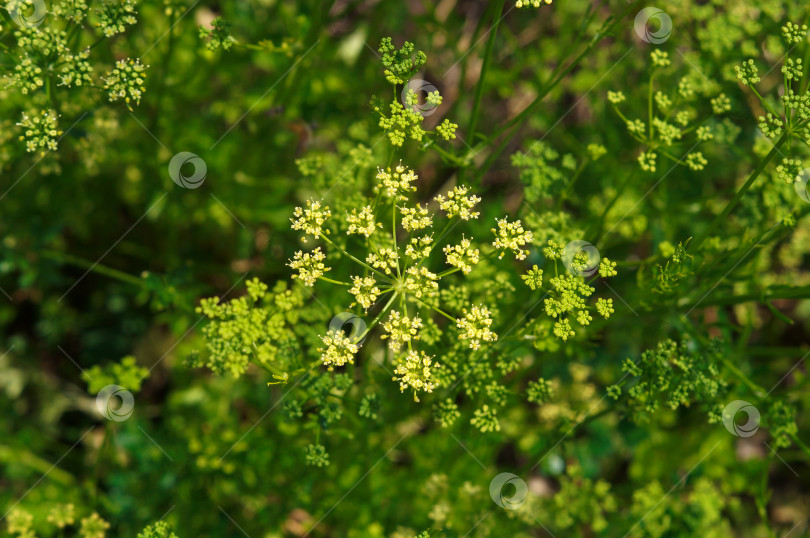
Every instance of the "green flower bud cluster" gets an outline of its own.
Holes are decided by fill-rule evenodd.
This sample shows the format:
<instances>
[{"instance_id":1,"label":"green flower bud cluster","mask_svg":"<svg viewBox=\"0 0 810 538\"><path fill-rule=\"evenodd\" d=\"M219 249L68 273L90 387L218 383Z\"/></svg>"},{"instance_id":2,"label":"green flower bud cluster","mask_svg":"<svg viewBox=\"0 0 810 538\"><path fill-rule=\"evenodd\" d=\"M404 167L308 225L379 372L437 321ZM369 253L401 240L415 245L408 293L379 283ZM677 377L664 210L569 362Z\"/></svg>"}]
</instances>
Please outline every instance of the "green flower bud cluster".
<instances>
[{"instance_id":1,"label":"green flower bud cluster","mask_svg":"<svg viewBox=\"0 0 810 538\"><path fill-rule=\"evenodd\" d=\"M140 390L142 382L148 377L149 369L139 366L135 357L131 356L127 356L117 363L112 363L104 367L96 365L82 373L82 379L88 383L88 393L95 394L108 385L118 385L132 392L136 392Z\"/></svg>"},{"instance_id":2,"label":"green flower bud cluster","mask_svg":"<svg viewBox=\"0 0 810 538\"><path fill-rule=\"evenodd\" d=\"M416 50L413 44L406 41L398 51L394 45L390 36L382 39L378 50L381 55L381 62L385 69L385 75L387 80L393 85L404 84L424 66L427 61L427 57L424 52Z\"/></svg>"},{"instance_id":3,"label":"green flower bud cluster","mask_svg":"<svg viewBox=\"0 0 810 538\"><path fill-rule=\"evenodd\" d=\"M409 86L402 93L402 102L396 99L388 103L375 95L370 102L370 106L374 112L380 116L378 126L385 131L392 146L401 147L407 139L426 144L425 137L432 137L446 141L455 139L458 125L445 118L433 131L425 130L422 124L426 115L431 115L442 102L442 97L437 89L427 90L424 104L420 104L417 90ZM425 65L427 58L424 52L416 51L412 43L406 41L398 51L392 43L391 38L383 38L379 50L386 80L394 86L394 94L398 96L397 85L406 85L417 72Z\"/></svg>"},{"instance_id":4,"label":"green flower bud cluster","mask_svg":"<svg viewBox=\"0 0 810 538\"><path fill-rule=\"evenodd\" d=\"M275 382L286 382L298 359L298 347L292 328L298 318L298 311L303 304L304 296L300 287L289 289L283 281L278 282L271 292L258 278L247 282L247 295L223 302L217 297L202 299L196 311L209 320L202 330L206 343L205 353L197 353L188 360L193 367L205 366L221 376L227 373L239 378L252 362L270 372Z\"/></svg>"},{"instance_id":5,"label":"green flower bud cluster","mask_svg":"<svg viewBox=\"0 0 810 538\"><path fill-rule=\"evenodd\" d=\"M65 54L65 63L59 76L60 79L59 86L64 86L69 88L74 86L91 85L93 82L92 76L93 70L88 60L90 55L89 48L76 54Z\"/></svg>"},{"instance_id":6,"label":"green flower bud cluster","mask_svg":"<svg viewBox=\"0 0 810 538\"><path fill-rule=\"evenodd\" d=\"M76 24L81 23L88 15L89 8L87 0L60 0L52 5L51 9L54 15Z\"/></svg>"},{"instance_id":7,"label":"green flower bud cluster","mask_svg":"<svg viewBox=\"0 0 810 538\"><path fill-rule=\"evenodd\" d=\"M7 530L10 535L20 538L34 538L38 535L35 531L35 521L33 514L15 505L5 517ZM76 510L73 504L56 504L48 513L46 523L36 525L38 531L45 527L52 527L47 531L65 534L65 529L75 527L76 517ZM111 525L96 512L93 512L80 520L78 529L74 529L70 534L84 538L105 538L107 531Z\"/></svg>"},{"instance_id":8,"label":"green flower bud cluster","mask_svg":"<svg viewBox=\"0 0 810 538\"><path fill-rule=\"evenodd\" d=\"M708 350L697 350L691 341L686 341L679 344L671 340L660 342L655 348L643 352L638 362L627 358L622 366L622 370L630 376L619 385L612 385L609 394L615 399L620 399L623 392L628 406L633 410L636 420L644 420L657 411L662 404L673 410L683 406L689 406L695 403L703 404L709 414L713 413L715 404L725 392L726 384L720 374L716 349L718 342L713 342Z\"/></svg>"},{"instance_id":9,"label":"green flower bud cluster","mask_svg":"<svg viewBox=\"0 0 810 538\"><path fill-rule=\"evenodd\" d=\"M179 538L179 536L175 533L170 525L164 521L158 521L144 528L137 536L137 538Z\"/></svg>"},{"instance_id":10,"label":"green flower bud cluster","mask_svg":"<svg viewBox=\"0 0 810 538\"><path fill-rule=\"evenodd\" d=\"M533 203L539 200L558 196L569 183L570 179L575 173L577 166L576 160L572 154L561 155L549 145L541 141L531 144L526 152L517 152L511 156L512 165L518 167L521 181L524 185L524 194L527 201ZM593 145L596 153L600 152L596 145Z\"/></svg>"},{"instance_id":11,"label":"green flower bud cluster","mask_svg":"<svg viewBox=\"0 0 810 538\"><path fill-rule=\"evenodd\" d=\"M207 49L213 51L220 48L226 51L230 49L236 42L235 38L231 34L232 23L229 21L220 17L216 17L211 23L211 28L206 28L200 25L199 30L199 35L200 39L207 40L206 45Z\"/></svg>"},{"instance_id":12,"label":"green flower bud cluster","mask_svg":"<svg viewBox=\"0 0 810 538\"><path fill-rule=\"evenodd\" d=\"M593 319L591 313L595 312L607 320L614 311L612 299L597 298L590 307L586 302L596 290L581 276L589 263L587 254L582 251L576 253L571 261L571 267L575 273L564 272L560 273L559 262L564 256L564 246L550 239L543 251L547 261L553 263L553 272L555 276L548 278L544 281L544 272L551 272L551 268L541 269L536 265L520 277L531 290L545 293L544 305L546 315L554 320L552 331L553 335L564 342L577 334L572 325L572 320L581 326L588 326ZM597 265L598 277L608 278L616 275L616 263L602 257ZM543 325L536 322L536 329L544 330Z\"/></svg>"},{"instance_id":13,"label":"green flower bud cluster","mask_svg":"<svg viewBox=\"0 0 810 538\"><path fill-rule=\"evenodd\" d=\"M329 455L326 449L326 447L320 444L308 444L305 450L305 457L307 465L317 467L325 467L329 465Z\"/></svg>"},{"instance_id":14,"label":"green flower bud cluster","mask_svg":"<svg viewBox=\"0 0 810 538\"><path fill-rule=\"evenodd\" d=\"M474 415L470 422L474 426L482 433L497 432L501 429L496 410L485 403L482 407L474 411Z\"/></svg>"}]
</instances>

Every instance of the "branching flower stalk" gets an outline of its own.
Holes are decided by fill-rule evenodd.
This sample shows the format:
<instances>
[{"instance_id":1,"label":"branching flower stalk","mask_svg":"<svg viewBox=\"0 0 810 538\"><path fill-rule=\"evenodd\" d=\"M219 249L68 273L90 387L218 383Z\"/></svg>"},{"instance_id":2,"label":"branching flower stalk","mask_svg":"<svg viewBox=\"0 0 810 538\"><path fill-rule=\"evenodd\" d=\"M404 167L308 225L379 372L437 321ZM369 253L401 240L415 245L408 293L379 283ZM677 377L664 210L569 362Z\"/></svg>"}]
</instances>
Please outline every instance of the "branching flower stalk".
<instances>
[{"instance_id":1,"label":"branching flower stalk","mask_svg":"<svg viewBox=\"0 0 810 538\"><path fill-rule=\"evenodd\" d=\"M459 339L466 342L471 350L479 349L483 342L494 342L498 337L490 328L493 322L490 309L483 305L471 305L452 316L440 303L439 290L442 279L458 272L467 276L481 260L481 246L465 236L456 245L445 245L442 249L448 269L434 272L429 258L440 244L432 230L435 219L446 218L445 230L457 222L477 219L480 213L474 209L482 199L470 193L468 187L456 186L445 194L434 197L438 211L410 200L416 189L417 174L400 163L393 168L379 169L376 176L375 195L365 206L347 211L344 218L332 218L331 210L320 201L308 200L305 207L296 208L291 222L293 229L304 232L303 240L320 239L336 253L353 261L364 274L350 276L351 286L345 281L322 276L331 269L324 264L326 257L319 246L310 252L297 251L288 265L296 272L292 277L311 287L318 280L347 287L354 300L350 306L359 305L367 312L384 299L385 303L362 334L352 338L332 329L322 336L321 363L329 369L354 363L354 357L368 334L379 325L383 327L383 338L394 355L396 380L402 390L411 389L417 402L419 392L432 392L437 385L431 374L440 364L416 348L424 323L430 318L443 318L457 327ZM518 261L526 256L526 246L532 242L532 233L524 230L520 222L498 219L488 258L512 253ZM343 231L364 254L355 255L329 237ZM382 226L382 222L390 222L390 228Z\"/></svg>"},{"instance_id":2,"label":"branching flower stalk","mask_svg":"<svg viewBox=\"0 0 810 538\"><path fill-rule=\"evenodd\" d=\"M693 85L687 77L680 78L675 94L655 89L656 76L672 65L668 53L656 49L651 54L651 67L649 77L646 122L639 119L629 119L618 106L627 99L622 91L608 91L608 99L617 115L625 122L628 134L644 148L638 159L639 166L646 172L656 172L658 154L662 155L677 165L683 165L694 171L699 171L705 168L707 161L701 152L693 150L701 143L712 139L713 135L710 128L706 124L711 115L695 122L693 107L697 96ZM722 114L730 108L727 97L721 93L711 100L711 108L714 115ZM689 148L682 157L673 156L668 149L679 145L685 145ZM686 141L684 137L694 133L694 140Z\"/></svg>"},{"instance_id":3,"label":"branching flower stalk","mask_svg":"<svg viewBox=\"0 0 810 538\"><path fill-rule=\"evenodd\" d=\"M781 112L772 107L770 102L759 93L757 86L760 81L759 71L754 60L750 59L735 67L738 80L754 94L767 112L766 116L759 116L760 129L764 135L771 139L775 139L774 145L767 155L760 161L745 183L694 243L695 248L699 248L720 222L726 218L777 154L782 155L782 148L787 147L788 156L783 156L780 175L789 183L799 182L800 162L793 158L792 149L795 144L810 145L810 92L806 87L802 87L801 82L805 77L801 58L794 59L791 54L795 46L806 44L808 26L787 23L782 29L782 37L788 51L785 56L785 62L782 68L783 78L783 91L779 101L782 106Z\"/></svg>"}]
</instances>

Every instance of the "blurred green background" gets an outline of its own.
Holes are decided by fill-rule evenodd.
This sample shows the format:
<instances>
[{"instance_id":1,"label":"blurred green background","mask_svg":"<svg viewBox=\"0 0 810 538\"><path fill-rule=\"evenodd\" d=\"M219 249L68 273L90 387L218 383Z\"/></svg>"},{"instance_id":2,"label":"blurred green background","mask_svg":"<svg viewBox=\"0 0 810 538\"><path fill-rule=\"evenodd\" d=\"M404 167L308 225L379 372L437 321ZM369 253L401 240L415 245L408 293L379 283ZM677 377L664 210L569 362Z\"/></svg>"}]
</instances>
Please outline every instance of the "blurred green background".
<instances>
[{"instance_id":1,"label":"blurred green background","mask_svg":"<svg viewBox=\"0 0 810 538\"><path fill-rule=\"evenodd\" d=\"M20 46L20 29L4 9L0 18L0 236L0 511L5 534L11 509L30 512L37 536L79 535L80 520L96 512L109 523L109 536L132 536L162 518L181 536L410 536L431 528L431 536L744 536L806 535L809 503L807 455L796 444L775 453L707 422L704 402L631 420L631 410L601 396L622 378L621 362L666 339L722 337L722 356L797 410L800 438L809 402L804 365L791 369L806 351L808 328L807 208L770 168L718 230L708 223L771 147L757 129L758 106L736 82L733 67L749 57L776 65L786 51L778 37L785 21L807 22L807 5L764 0L661 3L673 22L672 38L656 47L669 52L673 67L655 81L666 92L686 77L705 103L722 91L729 99L729 112L706 120L716 136L702 150L710 164L702 172L660 161L656 174L643 174L635 161L640 149L606 99L608 90L625 92L624 111L645 118L652 49L633 29L641 2L562 0L535 10L482 1L195 2L168 0L112 3L132 7L135 23L107 38L97 24L107 4L88 0L90 14L79 23L66 18L80 0L47 1L48 13L38 32L63 31L73 52L91 48L94 83L69 89L53 81L25 94L13 80L26 58L57 74L65 52L40 44ZM330 407L317 384L345 383L320 368L285 386L255 366L238 380L190 367L184 361L204 346L197 304L204 296L240 297L249 277L286 289L291 277L286 262L302 246L288 219L305 198L323 196L342 212L371 186L376 167L387 163L392 149L368 103L374 95L391 98L376 48L385 36L412 42L429 57L420 77L439 88L444 102L427 127L449 118L459 125L458 138L436 149L410 140L394 154L420 173L418 198L427 201L453 181L468 184L483 198L481 219L469 229L484 241L496 217L513 214L538 236L527 264L511 262L490 265L461 292L497 301L498 332L521 336L493 353L492 373L416 405L372 362L373 381L349 371L357 385L331 416L299 421L282 400L290 389L305 409ZM539 262L544 241L583 238L619 264L619 276L599 296L613 297L617 314L566 345L552 339L534 346L521 327L541 314L540 295L530 293L518 276ZM292 287L301 304L294 323L299 352L314 360L318 335L349 300L335 289ZM717 266L655 294L655 265L670 256L673 246L706 232ZM141 104L108 101L102 74L125 57L149 65ZM59 113L58 151L27 153L19 118L45 109ZM528 482L531 500L525 511L499 509L489 497L489 483L498 472L515 472ZM482 434L469 423L474 409L493 398L483 388L487 378L506 380L500 432ZM134 393L134 414L122 422L103 419L96 409L96 392L114 382ZM172 181L167 165L178 151L200 155L208 171L202 187L184 190ZM555 380L556 397L542 407L525 401L526 382L539 377ZM742 260L751 233L765 232L792 210L799 216L795 229L780 229ZM463 417L450 428L439 427L432 406L446 398L455 399ZM217 16L230 22L228 48L211 46L205 31ZM75 524L60 532L47 515L62 502L75 505ZM773 309L729 298L779 289L799 289L776 297ZM717 376L732 385L727 400L752 398L727 364ZM307 466L306 449L317 440L329 450L329 467ZM372 417L359 415L357 402L372 391L380 408ZM566 159L588 163L572 189ZM589 162L588 144L604 145L606 155ZM782 77L778 69L761 84L774 92Z\"/></svg>"}]
</instances>

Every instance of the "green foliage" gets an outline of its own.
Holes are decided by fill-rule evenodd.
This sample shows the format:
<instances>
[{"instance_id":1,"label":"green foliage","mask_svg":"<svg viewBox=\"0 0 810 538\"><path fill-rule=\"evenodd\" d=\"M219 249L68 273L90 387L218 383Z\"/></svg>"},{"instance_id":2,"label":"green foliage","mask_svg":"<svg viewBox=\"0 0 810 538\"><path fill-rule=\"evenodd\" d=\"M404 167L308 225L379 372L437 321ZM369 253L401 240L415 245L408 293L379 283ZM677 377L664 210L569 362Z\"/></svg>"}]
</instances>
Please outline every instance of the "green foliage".
<instances>
[{"instance_id":1,"label":"green foliage","mask_svg":"<svg viewBox=\"0 0 810 538\"><path fill-rule=\"evenodd\" d=\"M118 385L134 392L140 391L142 383L149 374L148 369L138 365L137 360L134 356L126 356L118 363L111 363L104 367L100 365L95 365L82 373L82 379L88 384L87 389L89 393L94 394L98 393L101 389L108 385Z\"/></svg>"},{"instance_id":2,"label":"green foliage","mask_svg":"<svg viewBox=\"0 0 810 538\"><path fill-rule=\"evenodd\" d=\"M634 415L637 419L646 418L657 411L661 404L673 410L696 403L712 406L713 403L719 401L726 388L719 376L720 370L718 366L717 355L723 352L719 342L712 342L707 350L701 353L695 350L695 343L687 341L679 343L668 340L658 344L656 348L643 352L639 360L626 359L621 368L628 376L623 383L630 386L623 391L627 393L628 404L634 411ZM610 392L616 400L621 392L618 386L614 386ZM710 421L716 421L719 415L712 408Z\"/></svg>"},{"instance_id":3,"label":"green foliage","mask_svg":"<svg viewBox=\"0 0 810 538\"><path fill-rule=\"evenodd\" d=\"M148 526L138 533L137 538L180 538L172 531L172 527L167 522L159 521Z\"/></svg>"},{"instance_id":4,"label":"green foliage","mask_svg":"<svg viewBox=\"0 0 810 538\"><path fill-rule=\"evenodd\" d=\"M493 2L235 2L204 5L185 0L5 0L0 7L0 250L0 534L25 537L334 536L385 538L570 536L574 537L795 536L806 526L810 422L805 334L810 326L810 168L810 45L805 4L752 0L733 3L686 0L655 7L612 0L596 8L586 0Z\"/></svg>"}]
</instances>

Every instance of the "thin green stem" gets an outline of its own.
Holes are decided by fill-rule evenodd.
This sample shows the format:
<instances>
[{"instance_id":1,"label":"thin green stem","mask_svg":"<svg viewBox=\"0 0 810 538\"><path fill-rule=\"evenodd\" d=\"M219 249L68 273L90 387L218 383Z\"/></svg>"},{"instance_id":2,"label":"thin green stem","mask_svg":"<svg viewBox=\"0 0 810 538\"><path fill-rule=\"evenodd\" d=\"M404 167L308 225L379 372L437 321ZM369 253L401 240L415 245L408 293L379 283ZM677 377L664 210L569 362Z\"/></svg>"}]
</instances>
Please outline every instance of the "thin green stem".
<instances>
[{"instance_id":1,"label":"thin green stem","mask_svg":"<svg viewBox=\"0 0 810 538\"><path fill-rule=\"evenodd\" d=\"M493 21L490 31L483 59L479 79L475 91L474 101L469 130L469 134L470 144L474 143L474 139L478 122L480 109L485 83L486 74L491 60L494 45L505 1L506 0L500 0L494 4Z\"/></svg>"},{"instance_id":2,"label":"thin green stem","mask_svg":"<svg viewBox=\"0 0 810 538\"><path fill-rule=\"evenodd\" d=\"M456 319L440 309L423 301L418 297L411 295L407 296L411 298L423 305L429 308L448 319L454 323L456 323Z\"/></svg>"},{"instance_id":3,"label":"thin green stem","mask_svg":"<svg viewBox=\"0 0 810 538\"><path fill-rule=\"evenodd\" d=\"M649 82L648 97L648 120L649 124L648 128L649 134L649 140L653 140L654 136L653 117L653 94L655 70L653 68L650 72Z\"/></svg>"},{"instance_id":4,"label":"thin green stem","mask_svg":"<svg viewBox=\"0 0 810 538\"><path fill-rule=\"evenodd\" d=\"M769 153L763 158L755 169L751 174L745 184L740 188L732 199L727 204L723 210L711 223L692 245L696 251L708 237L712 233L717 231L721 223L741 200L744 195L750 188L754 182L759 176L767 165L779 152L780 148L788 139L788 134L784 133L779 139Z\"/></svg>"},{"instance_id":5,"label":"thin green stem","mask_svg":"<svg viewBox=\"0 0 810 538\"><path fill-rule=\"evenodd\" d=\"M141 287L145 285L142 279L119 270L96 263L68 254L48 249L39 251L39 254L44 258L90 270L91 271L123 282Z\"/></svg>"},{"instance_id":6,"label":"thin green stem","mask_svg":"<svg viewBox=\"0 0 810 538\"><path fill-rule=\"evenodd\" d=\"M795 432L791 432L789 435L806 456L810 458L810 449L798 436Z\"/></svg>"},{"instance_id":7,"label":"thin green stem","mask_svg":"<svg viewBox=\"0 0 810 538\"><path fill-rule=\"evenodd\" d=\"M365 331L358 337L358 340L362 340L378 323L382 316L387 312L398 296L399 295L396 291L388 301L383 308L367 327Z\"/></svg>"},{"instance_id":8,"label":"thin green stem","mask_svg":"<svg viewBox=\"0 0 810 538\"><path fill-rule=\"evenodd\" d=\"M319 276L318 279L323 280L327 282L345 286L351 286L351 284L349 283L331 279L323 276Z\"/></svg>"},{"instance_id":9,"label":"thin green stem","mask_svg":"<svg viewBox=\"0 0 810 538\"><path fill-rule=\"evenodd\" d=\"M335 248L343 254L362 266L366 268L384 280L390 283L393 283L393 280L384 274L377 270L373 268L369 265L350 254L342 248L337 245L326 236L322 234L321 238L334 248Z\"/></svg>"},{"instance_id":10,"label":"thin green stem","mask_svg":"<svg viewBox=\"0 0 810 538\"><path fill-rule=\"evenodd\" d=\"M745 294L721 296L710 301L706 301L702 304L706 306L729 306L753 301L764 302L782 299L806 299L810 298L810 286L784 288L780 287L774 290L767 290Z\"/></svg>"},{"instance_id":11,"label":"thin green stem","mask_svg":"<svg viewBox=\"0 0 810 538\"><path fill-rule=\"evenodd\" d=\"M718 357L728 369L742 382L747 386L760 398L767 394L767 391L755 383L735 365L727 358L723 356Z\"/></svg>"},{"instance_id":12,"label":"thin green stem","mask_svg":"<svg viewBox=\"0 0 810 538\"><path fill-rule=\"evenodd\" d=\"M394 247L394 251L398 255L395 257L397 274L398 278L401 278L401 274L400 269L397 240L396 223L396 196L392 200L392 236Z\"/></svg>"},{"instance_id":13,"label":"thin green stem","mask_svg":"<svg viewBox=\"0 0 810 538\"><path fill-rule=\"evenodd\" d=\"M461 269L456 267L456 268L449 269L442 272L437 275L440 278L454 273L460 270Z\"/></svg>"},{"instance_id":14,"label":"thin green stem","mask_svg":"<svg viewBox=\"0 0 810 538\"><path fill-rule=\"evenodd\" d=\"M578 178L580 177L584 169L588 162L587 157L585 160L584 158L575 171L566 189L558 198L556 205L557 210L560 209L564 200L568 199Z\"/></svg>"}]
</instances>

